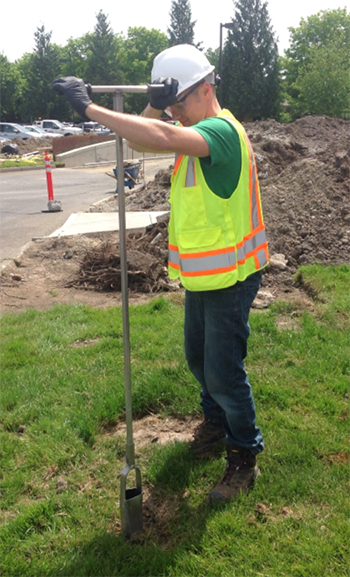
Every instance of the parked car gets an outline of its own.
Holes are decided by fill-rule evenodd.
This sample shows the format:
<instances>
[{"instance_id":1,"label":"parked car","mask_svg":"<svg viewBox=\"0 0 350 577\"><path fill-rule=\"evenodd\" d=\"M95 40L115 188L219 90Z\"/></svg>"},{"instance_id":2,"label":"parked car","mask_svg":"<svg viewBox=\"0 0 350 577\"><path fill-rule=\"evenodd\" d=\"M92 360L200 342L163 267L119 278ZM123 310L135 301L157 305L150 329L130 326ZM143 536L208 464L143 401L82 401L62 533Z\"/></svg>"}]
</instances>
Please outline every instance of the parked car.
<instances>
[{"instance_id":1,"label":"parked car","mask_svg":"<svg viewBox=\"0 0 350 577\"><path fill-rule=\"evenodd\" d=\"M64 136L83 134L83 130L80 128L68 125L66 125L61 122L57 120L45 119L46 120L35 121L34 124L37 128L37 126L45 130L45 132L55 132L56 134L60 134Z\"/></svg>"},{"instance_id":2,"label":"parked car","mask_svg":"<svg viewBox=\"0 0 350 577\"><path fill-rule=\"evenodd\" d=\"M38 136L33 133L29 132L22 126L18 124L12 123L8 123L0 122L0 136L5 137L11 140L17 137L26 140L30 138L41 138Z\"/></svg>"},{"instance_id":3,"label":"parked car","mask_svg":"<svg viewBox=\"0 0 350 577\"><path fill-rule=\"evenodd\" d=\"M86 121L88 122L83 122L78 124L77 126L81 128L84 132L90 132L98 134L111 134L112 132L111 130L100 124L96 122L92 121Z\"/></svg>"},{"instance_id":4,"label":"parked car","mask_svg":"<svg viewBox=\"0 0 350 577\"><path fill-rule=\"evenodd\" d=\"M40 137L47 137L45 136L52 137L64 137L62 136L64 135L53 132L46 131L38 126L26 125L24 125L24 129L29 132Z\"/></svg>"}]
</instances>

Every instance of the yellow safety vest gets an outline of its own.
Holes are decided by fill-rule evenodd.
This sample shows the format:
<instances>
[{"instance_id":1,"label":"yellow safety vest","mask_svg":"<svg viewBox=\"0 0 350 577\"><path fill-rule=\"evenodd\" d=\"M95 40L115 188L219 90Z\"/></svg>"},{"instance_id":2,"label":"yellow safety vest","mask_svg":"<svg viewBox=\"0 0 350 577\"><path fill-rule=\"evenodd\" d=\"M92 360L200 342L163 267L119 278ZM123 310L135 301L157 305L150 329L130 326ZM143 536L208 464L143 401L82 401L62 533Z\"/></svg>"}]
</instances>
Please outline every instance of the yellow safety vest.
<instances>
[{"instance_id":1,"label":"yellow safety vest","mask_svg":"<svg viewBox=\"0 0 350 577\"><path fill-rule=\"evenodd\" d=\"M169 252L168 271L171 279L179 278L186 289L193 291L215 290L234 285L238 281L243 281L251 274L265 267L268 262L268 248L263 218L255 158L251 144L243 127L228 110L224 110L218 115L232 122L239 135L242 159L240 177L237 187L229 199L222 198L213 193L206 183L198 158L181 155L177 158L172 176L170 197L171 211L168 230L169 234Z\"/></svg>"}]
</instances>

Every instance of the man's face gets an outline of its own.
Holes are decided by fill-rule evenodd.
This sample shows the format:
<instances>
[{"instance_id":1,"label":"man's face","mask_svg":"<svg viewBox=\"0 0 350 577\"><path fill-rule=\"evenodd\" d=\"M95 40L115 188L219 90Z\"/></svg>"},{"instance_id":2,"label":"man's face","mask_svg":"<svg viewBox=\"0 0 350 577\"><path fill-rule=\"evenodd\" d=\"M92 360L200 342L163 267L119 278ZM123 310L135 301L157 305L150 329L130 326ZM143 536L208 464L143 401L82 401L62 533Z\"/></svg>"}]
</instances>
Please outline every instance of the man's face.
<instances>
[{"instance_id":1,"label":"man's face","mask_svg":"<svg viewBox=\"0 0 350 577\"><path fill-rule=\"evenodd\" d=\"M178 121L184 126L191 126L197 123L204 118L202 108L202 101L200 93L200 88L203 82L198 83L191 87L181 94L176 104L169 106L166 110L174 121Z\"/></svg>"}]
</instances>

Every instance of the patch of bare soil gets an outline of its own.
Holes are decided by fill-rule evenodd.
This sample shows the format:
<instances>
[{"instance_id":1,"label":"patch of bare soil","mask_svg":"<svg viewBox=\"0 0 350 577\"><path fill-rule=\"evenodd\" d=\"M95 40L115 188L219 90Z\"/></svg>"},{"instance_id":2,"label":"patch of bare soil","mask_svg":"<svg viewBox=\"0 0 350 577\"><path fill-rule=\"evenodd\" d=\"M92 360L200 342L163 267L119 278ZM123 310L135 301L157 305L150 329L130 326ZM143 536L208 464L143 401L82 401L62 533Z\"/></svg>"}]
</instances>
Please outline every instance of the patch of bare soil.
<instances>
[{"instance_id":1,"label":"patch of bare soil","mask_svg":"<svg viewBox=\"0 0 350 577\"><path fill-rule=\"evenodd\" d=\"M185 418L168 417L164 419L154 415L143 418L133 421L133 436L135 444L138 448L142 448L148 445L153 444L162 445L177 442L191 442L193 431L202 420L191 417ZM108 434L113 436L126 438L126 424L121 422Z\"/></svg>"},{"instance_id":2,"label":"patch of bare soil","mask_svg":"<svg viewBox=\"0 0 350 577\"><path fill-rule=\"evenodd\" d=\"M272 120L250 123L245 126L256 153L263 207L272 264L264 272L262 289L254 306L263 308L276 297L299 298L298 288L293 284L293 275L300 264L316 262L330 264L349 263L350 225L349 175L350 171L349 120L309 116L288 125L280 124ZM0 279L0 312L21 311L32 307L42 311L57 303L69 303L78 302L101 308L121 304L120 288L119 238L117 233L97 233L75 237L48 238L30 243L18 259L4 270ZM159 291L181 290L176 283L170 283L166 273L167 249L166 219L143 231L129 233L127 240L130 303L142 302ZM168 210L171 168L159 171L153 181L126 192L126 211ZM91 212L118 211L117 195L90 208Z\"/></svg>"},{"instance_id":3,"label":"patch of bare soil","mask_svg":"<svg viewBox=\"0 0 350 577\"><path fill-rule=\"evenodd\" d=\"M164 489L152 487L144 482L142 487L143 495L143 535L136 534L131 538L133 542L143 542L144 538L149 538L163 547L171 547L174 539L169 532L169 527L173 524L179 524L181 515L180 506L189 494L186 482L184 482L183 492L173 493L167 493ZM185 442L189 443L192 439L193 432L202 420L191 417L178 418L172 417L161 418L155 415L151 415L141 419L133 421L133 438L137 449L141 454L141 465L143 458L142 453L147 447L172 443ZM107 436L126 438L126 424L121 422L109 432ZM223 444L211 451L210 455L223 453ZM121 533L120 521L116 521L114 529L117 535ZM207 458L209 454L207 453L196 459ZM223 460L222 469L225 466Z\"/></svg>"}]
</instances>

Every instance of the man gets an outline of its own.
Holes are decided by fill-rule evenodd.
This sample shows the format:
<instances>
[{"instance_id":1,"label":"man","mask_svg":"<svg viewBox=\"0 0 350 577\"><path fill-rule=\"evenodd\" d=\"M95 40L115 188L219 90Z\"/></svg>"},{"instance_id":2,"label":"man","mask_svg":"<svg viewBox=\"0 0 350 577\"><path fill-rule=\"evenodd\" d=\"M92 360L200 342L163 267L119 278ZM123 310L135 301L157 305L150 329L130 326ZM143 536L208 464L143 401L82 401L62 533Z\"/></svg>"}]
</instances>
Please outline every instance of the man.
<instances>
[{"instance_id":1,"label":"man","mask_svg":"<svg viewBox=\"0 0 350 577\"><path fill-rule=\"evenodd\" d=\"M250 143L242 126L228 110L222 110L216 97L214 68L201 51L190 45L177 45L162 52L154 59L151 83L164 85L163 93L151 92L150 102L141 118L114 112L92 103L82 80L71 77L57 79L53 84L54 90L65 95L78 112L108 127L129 141L129 146L138 150L171 151L177 154L172 180L169 231L169 274L171 278L179 278L186 289L185 306L185 352L189 368L201 385L201 404L205 418L194 434L191 450L196 454L205 453L216 443L225 437L227 449L227 466L223 476L209 494L209 499L227 501L252 486L259 472L255 456L264 449L262 434L255 422L255 408L251 389L244 366L249 333L248 314L261 282L261 269L269 262L254 155ZM158 120L164 110L177 122L177 126Z\"/></svg>"}]
</instances>

